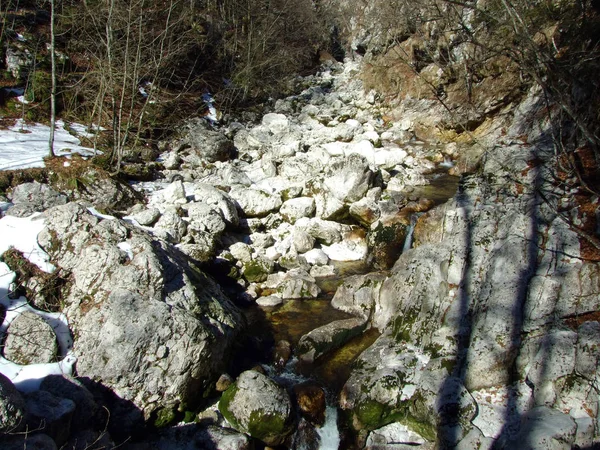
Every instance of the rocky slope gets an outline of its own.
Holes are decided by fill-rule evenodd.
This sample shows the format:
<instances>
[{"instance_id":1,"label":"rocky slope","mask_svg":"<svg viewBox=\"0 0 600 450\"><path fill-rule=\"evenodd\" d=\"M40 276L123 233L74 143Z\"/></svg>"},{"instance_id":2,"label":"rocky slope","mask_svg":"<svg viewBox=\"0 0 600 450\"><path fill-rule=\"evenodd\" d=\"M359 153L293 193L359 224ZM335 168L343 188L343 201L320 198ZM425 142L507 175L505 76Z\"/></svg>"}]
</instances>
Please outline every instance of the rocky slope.
<instances>
[{"instance_id":1,"label":"rocky slope","mask_svg":"<svg viewBox=\"0 0 600 450\"><path fill-rule=\"evenodd\" d=\"M77 375L120 423L109 430L112 437L136 433L141 417L162 425L200 404L226 367L243 319L232 302L273 306L288 300L318 297L326 280L336 280L350 268L359 275L345 279L331 303L354 316L311 331L300 340L295 353L304 361L327 358L329 352L371 327L382 334L360 357L338 400L354 436L347 445L394 449L416 444L424 448L514 448L526 441L529 448L589 447L600 439L598 417L599 302L598 264L588 260L582 240L565 219L577 217L571 195L554 179L556 160L546 133L550 124L540 112L541 98L536 89L463 139L438 133L448 117L430 102L408 100L400 105L402 120L390 122L375 94L362 91L359 60L342 64L332 63L317 75L300 80L304 88L299 95L277 101L269 113L213 130L201 120L190 120L174 140L163 143L163 180L135 186L149 201L133 206L122 219L99 217L74 201L56 206L44 201L46 227L38 239L58 267L68 275L61 306L73 332ZM218 406L195 415L202 424L191 424L136 438L149 448L197 448L212 440L218 448L249 448L249 436L266 443L293 447L319 439L311 420L316 413L296 414L288 393L263 375L245 370L236 381L224 376L215 387L225 392ZM413 247L401 254L413 215L435 206L422 190L446 161L459 157L472 172L463 174L457 195L418 218ZM7 386L5 411L28 410ZM228 298L199 265L217 277ZM51 436L60 445L69 437ZM28 210L18 200L14 211ZM378 268L389 271L360 274ZM425 128L430 142L421 140ZM257 408L248 413L248 401Z\"/></svg>"}]
</instances>

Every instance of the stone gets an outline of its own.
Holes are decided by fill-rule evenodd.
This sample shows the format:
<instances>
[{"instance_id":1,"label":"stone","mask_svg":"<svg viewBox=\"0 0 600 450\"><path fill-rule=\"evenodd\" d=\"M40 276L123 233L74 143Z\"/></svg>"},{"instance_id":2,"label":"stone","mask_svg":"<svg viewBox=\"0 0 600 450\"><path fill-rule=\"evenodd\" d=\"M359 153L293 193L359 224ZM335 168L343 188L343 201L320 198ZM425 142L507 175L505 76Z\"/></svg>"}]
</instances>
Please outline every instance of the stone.
<instances>
[{"instance_id":1,"label":"stone","mask_svg":"<svg viewBox=\"0 0 600 450\"><path fill-rule=\"evenodd\" d=\"M304 228L306 232L315 238L321 243L327 245L331 245L342 240L342 225L336 222L323 220L316 218L306 220L298 221L295 226Z\"/></svg>"},{"instance_id":2,"label":"stone","mask_svg":"<svg viewBox=\"0 0 600 450\"><path fill-rule=\"evenodd\" d=\"M154 225L154 229L166 231L169 241L173 243L180 243L187 231L187 222L183 220L179 213L178 209L174 207L171 207L165 211Z\"/></svg>"},{"instance_id":3,"label":"stone","mask_svg":"<svg viewBox=\"0 0 600 450\"><path fill-rule=\"evenodd\" d=\"M427 442L421 436L410 429L408 427L397 422L395 422L370 432L367 438L366 444L367 448L377 448L380 446L384 448L393 444L405 444L413 446L421 446Z\"/></svg>"},{"instance_id":4,"label":"stone","mask_svg":"<svg viewBox=\"0 0 600 450\"><path fill-rule=\"evenodd\" d=\"M284 299L316 298L321 291L317 284L315 279L308 274L304 269L291 269L286 273L281 281L275 286L280 296Z\"/></svg>"},{"instance_id":5,"label":"stone","mask_svg":"<svg viewBox=\"0 0 600 450\"><path fill-rule=\"evenodd\" d=\"M205 184L196 184L194 194L196 201L204 203L215 207L221 214L228 225L235 226L239 225L239 217L235 203L231 197L226 193L212 186Z\"/></svg>"},{"instance_id":6,"label":"stone","mask_svg":"<svg viewBox=\"0 0 600 450\"><path fill-rule=\"evenodd\" d=\"M57 397L71 400L75 406L74 413L71 420L71 431L74 432L82 431L87 428L95 425L93 422L99 409L98 403L97 405L92 394L82 383L69 376L51 375L44 378L40 385L40 390L48 392Z\"/></svg>"},{"instance_id":7,"label":"stone","mask_svg":"<svg viewBox=\"0 0 600 450\"><path fill-rule=\"evenodd\" d=\"M42 212L51 207L67 203L68 199L66 195L59 193L50 186L35 181L30 183L24 183L17 186L13 189L11 196L11 202L14 204L7 210L6 214L18 217L27 217L36 212Z\"/></svg>"},{"instance_id":8,"label":"stone","mask_svg":"<svg viewBox=\"0 0 600 450\"><path fill-rule=\"evenodd\" d=\"M281 444L294 427L292 416L292 406L289 396L285 390L266 376L251 370L241 373L236 382L223 394L219 403L219 409L228 422L236 429L262 441L269 446L275 446Z\"/></svg>"},{"instance_id":9,"label":"stone","mask_svg":"<svg viewBox=\"0 0 600 450\"><path fill-rule=\"evenodd\" d=\"M266 296L257 298L256 301L257 304L262 307L273 307L281 305L283 303L283 299L280 297L272 295L268 296Z\"/></svg>"},{"instance_id":10,"label":"stone","mask_svg":"<svg viewBox=\"0 0 600 450\"><path fill-rule=\"evenodd\" d=\"M276 343L273 353L273 360L276 368L280 370L283 369L289 360L292 354L292 348L290 342L285 340L281 340Z\"/></svg>"},{"instance_id":11,"label":"stone","mask_svg":"<svg viewBox=\"0 0 600 450\"><path fill-rule=\"evenodd\" d=\"M312 424L318 426L322 426L325 422L326 399L325 392L322 388L313 382L309 381L295 385L294 385L293 389L298 406L303 417Z\"/></svg>"},{"instance_id":12,"label":"stone","mask_svg":"<svg viewBox=\"0 0 600 450\"><path fill-rule=\"evenodd\" d=\"M68 440L71 429L71 423L76 407L75 403L71 400L64 398L58 397L46 391L41 390L26 394L25 400L27 407L27 422L30 427L41 430L55 441L57 445L61 446Z\"/></svg>"},{"instance_id":13,"label":"stone","mask_svg":"<svg viewBox=\"0 0 600 450\"><path fill-rule=\"evenodd\" d=\"M385 279L385 275L380 273L372 273L365 275L356 275L347 277L338 288L331 302L333 307L358 317L369 319L377 303L381 287Z\"/></svg>"},{"instance_id":14,"label":"stone","mask_svg":"<svg viewBox=\"0 0 600 450\"><path fill-rule=\"evenodd\" d=\"M279 212L286 221L293 224L299 219L303 217L312 217L315 212L315 200L311 197L298 197L287 200L282 204Z\"/></svg>"},{"instance_id":15,"label":"stone","mask_svg":"<svg viewBox=\"0 0 600 450\"><path fill-rule=\"evenodd\" d=\"M216 383L216 388L217 392L223 392L227 390L234 382L235 381L230 375L226 374L222 374L219 378Z\"/></svg>"},{"instance_id":16,"label":"stone","mask_svg":"<svg viewBox=\"0 0 600 450\"><path fill-rule=\"evenodd\" d=\"M353 337L359 335L366 327L367 321L362 318L351 318L353 319L338 320L317 328L302 336L299 341L296 351L300 360L311 363L326 354L340 347Z\"/></svg>"},{"instance_id":17,"label":"stone","mask_svg":"<svg viewBox=\"0 0 600 450\"><path fill-rule=\"evenodd\" d=\"M156 208L152 207L144 210L132 215L131 218L136 221L143 226L152 226L160 217L160 211Z\"/></svg>"},{"instance_id":18,"label":"stone","mask_svg":"<svg viewBox=\"0 0 600 450\"><path fill-rule=\"evenodd\" d=\"M315 248L310 250L303 254L303 256L308 264L315 265L319 265L323 266L328 264L329 258L323 250Z\"/></svg>"},{"instance_id":19,"label":"stone","mask_svg":"<svg viewBox=\"0 0 600 450\"><path fill-rule=\"evenodd\" d=\"M184 186L182 181L178 180L173 182L168 186L161 192L163 198L165 202L172 204L183 204L187 203L186 194Z\"/></svg>"},{"instance_id":20,"label":"stone","mask_svg":"<svg viewBox=\"0 0 600 450\"><path fill-rule=\"evenodd\" d=\"M276 134L281 134L287 131L289 127L289 121L287 117L283 114L269 113L262 117L262 125L266 127L271 133Z\"/></svg>"},{"instance_id":21,"label":"stone","mask_svg":"<svg viewBox=\"0 0 600 450\"><path fill-rule=\"evenodd\" d=\"M315 238L302 229L298 229L293 232L292 237L293 245L297 253L305 253L313 249L315 242Z\"/></svg>"},{"instance_id":22,"label":"stone","mask_svg":"<svg viewBox=\"0 0 600 450\"><path fill-rule=\"evenodd\" d=\"M236 242L229 247L229 251L234 258L243 263L247 263L252 261L252 247L246 243L240 242Z\"/></svg>"},{"instance_id":23,"label":"stone","mask_svg":"<svg viewBox=\"0 0 600 450\"><path fill-rule=\"evenodd\" d=\"M7 330L3 351L5 357L15 363L23 365L55 362L58 350L58 345L53 328L40 316L31 312L25 312L18 315L10 324Z\"/></svg>"},{"instance_id":24,"label":"stone","mask_svg":"<svg viewBox=\"0 0 600 450\"><path fill-rule=\"evenodd\" d=\"M226 161L232 158L235 154L235 147L233 141L229 139L220 131L215 131L210 129L204 124L200 118L196 118L187 122L180 131L180 137L176 144L182 149L189 149L188 151L195 154L209 162Z\"/></svg>"},{"instance_id":25,"label":"stone","mask_svg":"<svg viewBox=\"0 0 600 450\"><path fill-rule=\"evenodd\" d=\"M365 260L368 254L368 247L366 239L359 233L347 233L342 241L328 245L322 245L321 247L323 251L328 257L330 260L337 261L361 261Z\"/></svg>"},{"instance_id":26,"label":"stone","mask_svg":"<svg viewBox=\"0 0 600 450\"><path fill-rule=\"evenodd\" d=\"M244 277L248 282L253 283L258 283L266 280L269 274L273 272L275 265L273 261L263 257L254 258L250 261L245 262L242 267L242 273Z\"/></svg>"},{"instance_id":27,"label":"stone","mask_svg":"<svg viewBox=\"0 0 600 450\"><path fill-rule=\"evenodd\" d=\"M25 425L26 405L24 399L16 388L6 376L0 373L0 433L12 433L19 432Z\"/></svg>"},{"instance_id":28,"label":"stone","mask_svg":"<svg viewBox=\"0 0 600 450\"><path fill-rule=\"evenodd\" d=\"M234 188L228 193L237 203L239 207L246 217L266 217L269 213L278 211L282 204L282 201L279 195L272 195L263 191L254 189L248 189Z\"/></svg>"},{"instance_id":29,"label":"stone","mask_svg":"<svg viewBox=\"0 0 600 450\"><path fill-rule=\"evenodd\" d=\"M205 231L218 236L222 234L225 230L227 225L225 221L218 210L213 206L208 205L204 203L195 202L190 204L187 208L187 214L190 221L190 227L201 231Z\"/></svg>"}]
</instances>

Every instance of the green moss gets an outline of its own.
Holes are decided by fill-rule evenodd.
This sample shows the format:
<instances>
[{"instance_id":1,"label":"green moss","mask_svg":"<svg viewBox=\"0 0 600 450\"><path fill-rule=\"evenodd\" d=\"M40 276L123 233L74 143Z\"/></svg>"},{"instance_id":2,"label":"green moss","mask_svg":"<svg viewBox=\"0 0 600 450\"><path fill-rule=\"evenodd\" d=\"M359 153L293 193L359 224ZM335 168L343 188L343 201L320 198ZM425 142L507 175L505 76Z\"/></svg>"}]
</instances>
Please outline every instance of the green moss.
<instances>
[{"instance_id":1,"label":"green moss","mask_svg":"<svg viewBox=\"0 0 600 450\"><path fill-rule=\"evenodd\" d=\"M427 422L419 420L410 415L409 414L400 421L410 429L424 438L431 442L435 442L437 434L435 426L434 426Z\"/></svg>"},{"instance_id":2,"label":"green moss","mask_svg":"<svg viewBox=\"0 0 600 450\"><path fill-rule=\"evenodd\" d=\"M268 264L262 261L253 260L244 264L243 274L248 282L261 282L266 280L271 270Z\"/></svg>"},{"instance_id":3,"label":"green moss","mask_svg":"<svg viewBox=\"0 0 600 450\"><path fill-rule=\"evenodd\" d=\"M222 395L218 405L218 409L227 421L235 428L239 430L240 426L238 422L230 411L229 406L231 402L235 396L238 390L237 384L233 383Z\"/></svg>"},{"instance_id":4,"label":"green moss","mask_svg":"<svg viewBox=\"0 0 600 450\"><path fill-rule=\"evenodd\" d=\"M154 425L158 428L162 428L167 426L171 424L175 421L176 416L176 412L171 408L163 408L158 410L156 414L156 418L154 421Z\"/></svg>"},{"instance_id":5,"label":"green moss","mask_svg":"<svg viewBox=\"0 0 600 450\"><path fill-rule=\"evenodd\" d=\"M250 415L248 430L248 433L253 437L261 440L270 445L280 443L283 437L289 433L292 429L291 424L286 421L286 418L279 415L269 414L262 411L253 411Z\"/></svg>"},{"instance_id":6,"label":"green moss","mask_svg":"<svg viewBox=\"0 0 600 450\"><path fill-rule=\"evenodd\" d=\"M383 425L384 419L387 414L384 405L372 400L371 400L359 405L359 406L355 413L359 421L364 429L368 429L370 430L378 428Z\"/></svg>"}]
</instances>

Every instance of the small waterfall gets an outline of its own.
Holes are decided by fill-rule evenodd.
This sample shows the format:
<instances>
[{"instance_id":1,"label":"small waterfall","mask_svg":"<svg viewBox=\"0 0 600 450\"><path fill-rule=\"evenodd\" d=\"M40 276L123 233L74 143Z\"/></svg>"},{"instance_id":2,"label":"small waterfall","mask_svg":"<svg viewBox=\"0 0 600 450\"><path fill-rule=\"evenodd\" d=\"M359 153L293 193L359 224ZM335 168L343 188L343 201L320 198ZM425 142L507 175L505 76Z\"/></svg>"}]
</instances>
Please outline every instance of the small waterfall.
<instances>
[{"instance_id":1,"label":"small waterfall","mask_svg":"<svg viewBox=\"0 0 600 450\"><path fill-rule=\"evenodd\" d=\"M418 219L422 214L423 213L413 213L411 216L410 222L405 239L403 247L402 252L403 253L410 249L412 247L413 235L415 226Z\"/></svg>"},{"instance_id":2,"label":"small waterfall","mask_svg":"<svg viewBox=\"0 0 600 450\"><path fill-rule=\"evenodd\" d=\"M326 406L325 423L321 428L316 429L321 439L319 450L338 450L340 443L340 436L337 424L337 417L338 415L337 408L333 406Z\"/></svg>"}]
</instances>

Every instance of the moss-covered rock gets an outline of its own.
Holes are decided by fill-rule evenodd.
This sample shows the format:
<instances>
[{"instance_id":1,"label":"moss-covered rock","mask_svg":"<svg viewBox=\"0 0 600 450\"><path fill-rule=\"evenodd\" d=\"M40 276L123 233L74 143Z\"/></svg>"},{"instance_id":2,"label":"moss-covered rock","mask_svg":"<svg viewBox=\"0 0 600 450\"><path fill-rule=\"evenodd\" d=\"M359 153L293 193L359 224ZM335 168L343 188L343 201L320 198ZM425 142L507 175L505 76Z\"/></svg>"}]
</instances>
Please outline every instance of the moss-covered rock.
<instances>
[{"instance_id":1,"label":"moss-covered rock","mask_svg":"<svg viewBox=\"0 0 600 450\"><path fill-rule=\"evenodd\" d=\"M280 445L293 429L294 425L290 398L286 391L265 375L250 370L242 373L238 378L223 394L219 403L219 409L228 422L236 429L262 441L266 444L271 446Z\"/></svg>"}]
</instances>

